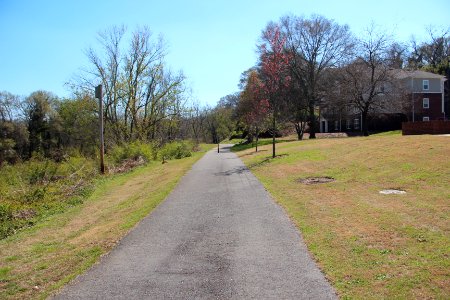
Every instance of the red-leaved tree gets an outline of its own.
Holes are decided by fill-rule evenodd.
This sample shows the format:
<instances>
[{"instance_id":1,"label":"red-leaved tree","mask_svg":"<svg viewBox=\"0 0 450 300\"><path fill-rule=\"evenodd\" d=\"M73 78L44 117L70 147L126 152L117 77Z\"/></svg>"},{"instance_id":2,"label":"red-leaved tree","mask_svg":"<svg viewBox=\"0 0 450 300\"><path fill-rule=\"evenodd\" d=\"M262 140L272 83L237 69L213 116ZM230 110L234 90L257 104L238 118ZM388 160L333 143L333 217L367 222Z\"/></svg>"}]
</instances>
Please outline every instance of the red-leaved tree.
<instances>
[{"instance_id":1,"label":"red-leaved tree","mask_svg":"<svg viewBox=\"0 0 450 300\"><path fill-rule=\"evenodd\" d=\"M269 111L269 103L264 94L263 88L263 84L259 77L257 72L253 70L249 74L244 89L241 94L238 109L239 114L242 120L246 125L248 129L250 138L253 134L256 138L256 153L258 150L258 140L260 132L263 127Z\"/></svg>"},{"instance_id":2,"label":"red-leaved tree","mask_svg":"<svg viewBox=\"0 0 450 300\"><path fill-rule=\"evenodd\" d=\"M276 127L280 112L283 106L286 92L291 81L288 70L290 55L285 48L286 39L277 25L269 24L263 32L262 37L263 43L259 45L262 86L263 93L269 104L272 120L272 157L275 158L275 147Z\"/></svg>"}]
</instances>

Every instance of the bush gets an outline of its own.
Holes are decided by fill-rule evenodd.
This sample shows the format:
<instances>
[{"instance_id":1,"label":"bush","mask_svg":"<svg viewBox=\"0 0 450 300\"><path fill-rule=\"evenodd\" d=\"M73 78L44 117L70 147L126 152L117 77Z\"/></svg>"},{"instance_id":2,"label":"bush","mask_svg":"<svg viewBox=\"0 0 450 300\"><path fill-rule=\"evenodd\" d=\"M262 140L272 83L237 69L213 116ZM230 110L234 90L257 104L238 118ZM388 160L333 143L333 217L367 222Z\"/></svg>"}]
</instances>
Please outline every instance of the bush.
<instances>
[{"instance_id":1,"label":"bush","mask_svg":"<svg viewBox=\"0 0 450 300\"><path fill-rule=\"evenodd\" d=\"M82 203L83 198L89 193L91 184L98 174L97 162L91 159L80 156L72 157L64 157L64 160L58 163L40 156L35 156L30 160L23 163L18 163L13 166L3 165L0 169L0 212L0 240L24 228L31 226L45 217L64 210L68 207Z\"/></svg>"},{"instance_id":2,"label":"bush","mask_svg":"<svg viewBox=\"0 0 450 300\"><path fill-rule=\"evenodd\" d=\"M114 164L119 164L125 160L130 159L136 160L140 157L144 158L146 162L156 159L156 151L153 149L155 148L153 144L145 143L139 141L135 141L135 142L121 146L117 146L113 148L110 154L111 159Z\"/></svg>"},{"instance_id":3,"label":"bush","mask_svg":"<svg viewBox=\"0 0 450 300\"><path fill-rule=\"evenodd\" d=\"M28 172L27 177L30 185L38 184L50 181L56 173L58 168L58 164L53 161L46 159L43 161L39 161L34 159L27 162L29 174Z\"/></svg>"},{"instance_id":4,"label":"bush","mask_svg":"<svg viewBox=\"0 0 450 300\"><path fill-rule=\"evenodd\" d=\"M158 155L161 160L178 159L179 159L192 156L191 152L193 148L192 144L188 142L181 142L175 141L177 142L173 142L165 144L160 150L158 154Z\"/></svg>"},{"instance_id":5,"label":"bush","mask_svg":"<svg viewBox=\"0 0 450 300\"><path fill-rule=\"evenodd\" d=\"M14 230L13 226L12 226L11 222L13 218L13 212L9 205L0 203L0 239L2 239L7 236L11 234Z\"/></svg>"},{"instance_id":6,"label":"bush","mask_svg":"<svg viewBox=\"0 0 450 300\"><path fill-rule=\"evenodd\" d=\"M0 240L7 237L24 228L32 226L47 216L63 211L69 207L80 204L93 191L92 186L98 175L99 160L84 157L74 150L70 155L61 156L62 160L58 162L45 158L37 153L28 161L18 163L14 165L3 164L0 168ZM177 159L190 156L193 149L193 143L185 142L172 142L158 148L153 144L135 142L127 145L115 147L107 157L111 164L122 164L131 165L129 160L144 161L150 161L159 159Z\"/></svg>"}]
</instances>

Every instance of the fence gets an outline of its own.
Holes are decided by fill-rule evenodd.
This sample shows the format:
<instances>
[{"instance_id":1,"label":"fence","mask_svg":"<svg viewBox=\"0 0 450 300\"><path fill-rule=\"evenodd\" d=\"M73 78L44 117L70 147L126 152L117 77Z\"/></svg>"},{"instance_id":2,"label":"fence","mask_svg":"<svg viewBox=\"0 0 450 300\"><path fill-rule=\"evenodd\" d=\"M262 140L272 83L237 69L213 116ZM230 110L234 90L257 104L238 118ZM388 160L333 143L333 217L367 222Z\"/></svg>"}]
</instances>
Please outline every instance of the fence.
<instances>
[{"instance_id":1,"label":"fence","mask_svg":"<svg viewBox=\"0 0 450 300\"><path fill-rule=\"evenodd\" d=\"M409 135L432 134L450 134L450 121L436 120L431 121L415 122L402 122L402 135Z\"/></svg>"}]
</instances>

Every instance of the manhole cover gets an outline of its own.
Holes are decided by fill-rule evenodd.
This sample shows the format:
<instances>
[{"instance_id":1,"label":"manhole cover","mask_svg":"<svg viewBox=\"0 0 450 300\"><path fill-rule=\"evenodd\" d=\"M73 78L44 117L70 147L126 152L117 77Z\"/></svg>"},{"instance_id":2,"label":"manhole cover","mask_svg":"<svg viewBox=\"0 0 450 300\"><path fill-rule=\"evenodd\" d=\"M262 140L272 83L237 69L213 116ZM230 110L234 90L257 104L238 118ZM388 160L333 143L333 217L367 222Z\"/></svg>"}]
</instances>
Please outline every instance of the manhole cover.
<instances>
[{"instance_id":1,"label":"manhole cover","mask_svg":"<svg viewBox=\"0 0 450 300\"><path fill-rule=\"evenodd\" d=\"M394 189L385 189L387 190L382 190L378 193L388 195L393 194L398 195L402 194L406 194L406 191L402 190Z\"/></svg>"},{"instance_id":2,"label":"manhole cover","mask_svg":"<svg viewBox=\"0 0 450 300\"><path fill-rule=\"evenodd\" d=\"M335 179L331 177L311 177L307 178L302 178L298 179L298 182L305 184L313 184L326 183L335 181Z\"/></svg>"}]
</instances>

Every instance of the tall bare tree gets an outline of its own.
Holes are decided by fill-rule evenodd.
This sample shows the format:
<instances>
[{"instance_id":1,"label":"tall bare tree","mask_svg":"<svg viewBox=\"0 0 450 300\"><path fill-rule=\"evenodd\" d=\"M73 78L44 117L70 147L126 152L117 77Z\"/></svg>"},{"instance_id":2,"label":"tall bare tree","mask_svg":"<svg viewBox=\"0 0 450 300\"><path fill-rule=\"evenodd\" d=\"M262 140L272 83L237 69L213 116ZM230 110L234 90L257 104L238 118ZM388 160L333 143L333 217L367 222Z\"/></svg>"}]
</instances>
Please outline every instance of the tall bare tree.
<instances>
[{"instance_id":1,"label":"tall bare tree","mask_svg":"<svg viewBox=\"0 0 450 300\"><path fill-rule=\"evenodd\" d=\"M186 123L186 130L190 132L190 135L194 140L196 144L199 144L202 137L203 137L204 133L206 115L205 111L201 107L199 101L194 101L190 107L187 112Z\"/></svg>"},{"instance_id":2,"label":"tall bare tree","mask_svg":"<svg viewBox=\"0 0 450 300\"><path fill-rule=\"evenodd\" d=\"M341 66L348 61L353 48L353 39L351 34L347 25L340 25L334 21L318 15L313 15L309 18L293 16L286 16L281 19L281 25L286 38L286 48L292 55L290 62L293 78L298 86L304 90L303 95L307 101L308 107L310 130L310 138L315 138L316 128L316 124L315 107L323 96L323 92L320 88L324 73L329 68L335 68Z\"/></svg>"},{"instance_id":3,"label":"tall bare tree","mask_svg":"<svg viewBox=\"0 0 450 300\"><path fill-rule=\"evenodd\" d=\"M389 62L389 66L392 68L398 69L402 69L405 64L406 60L407 52L407 46L397 42L394 42L388 47L387 52L387 58Z\"/></svg>"},{"instance_id":4,"label":"tall bare tree","mask_svg":"<svg viewBox=\"0 0 450 300\"><path fill-rule=\"evenodd\" d=\"M422 68L428 71L446 76L450 78L450 28L446 30L440 30L430 27L428 29L429 39L419 44L414 37L411 42L411 47L410 54L408 58L408 67L415 69Z\"/></svg>"},{"instance_id":5,"label":"tall bare tree","mask_svg":"<svg viewBox=\"0 0 450 300\"><path fill-rule=\"evenodd\" d=\"M0 168L5 161L10 163L14 163L25 149L28 142L28 136L24 136L20 133L25 126L18 121L20 102L21 98L6 91L1 91L0 94Z\"/></svg>"},{"instance_id":6,"label":"tall bare tree","mask_svg":"<svg viewBox=\"0 0 450 300\"><path fill-rule=\"evenodd\" d=\"M1 91L0 94L0 121L6 122L6 121L10 122L17 118L19 113L18 109L20 106L20 97L9 92L5 91Z\"/></svg>"},{"instance_id":7,"label":"tall bare tree","mask_svg":"<svg viewBox=\"0 0 450 300\"><path fill-rule=\"evenodd\" d=\"M392 48L389 36L383 32L378 31L373 24L365 32L362 38L358 39L356 49L357 57L354 61L344 67L341 73L341 89L343 94L348 100L352 106L361 114L362 126L363 135L368 136L368 117L370 112L376 109L382 109L389 105L389 95L395 93L395 74L390 67L391 62L389 52Z\"/></svg>"},{"instance_id":8,"label":"tall bare tree","mask_svg":"<svg viewBox=\"0 0 450 300\"><path fill-rule=\"evenodd\" d=\"M171 139L177 132L174 127L179 123L185 100L185 78L182 72L175 74L168 69L164 60L167 53L167 48L161 36L154 38L150 30L146 27L138 28L127 39L125 27L113 27L99 34L98 38L100 49L89 48L86 53L92 68L84 71L72 86L85 91L92 90L95 85L102 83L105 91L103 99L105 109L106 131L105 135L114 143L139 139L156 139L159 134L161 140ZM123 46L124 40L129 43L127 48Z\"/></svg>"}]
</instances>

